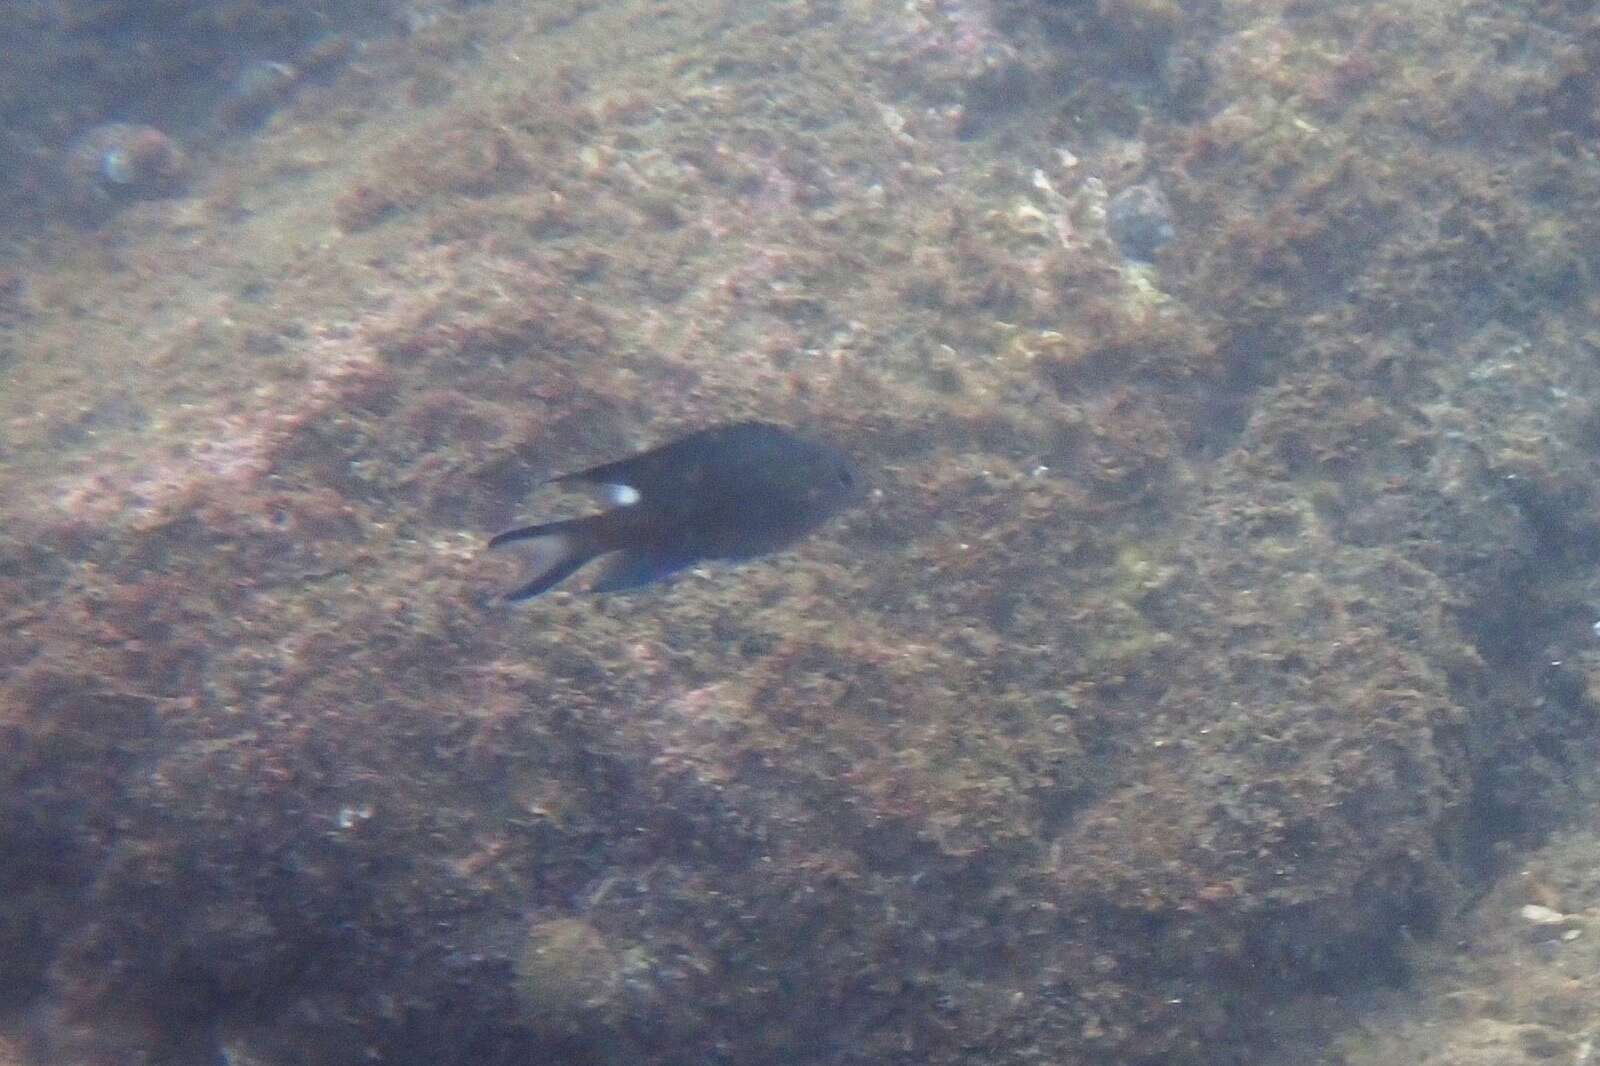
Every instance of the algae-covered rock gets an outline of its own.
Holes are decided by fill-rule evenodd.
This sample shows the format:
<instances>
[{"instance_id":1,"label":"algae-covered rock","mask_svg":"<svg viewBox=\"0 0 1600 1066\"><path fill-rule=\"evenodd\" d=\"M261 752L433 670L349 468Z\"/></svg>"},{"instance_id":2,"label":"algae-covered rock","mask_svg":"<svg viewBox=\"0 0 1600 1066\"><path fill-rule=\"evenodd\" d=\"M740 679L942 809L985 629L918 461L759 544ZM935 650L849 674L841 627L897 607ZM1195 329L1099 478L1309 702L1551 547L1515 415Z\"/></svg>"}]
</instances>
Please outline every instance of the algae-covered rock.
<instances>
[{"instance_id":1,"label":"algae-covered rock","mask_svg":"<svg viewBox=\"0 0 1600 1066\"><path fill-rule=\"evenodd\" d=\"M1590 22L1545 4L1550 27L1479 70L1492 99L1535 109L1485 129L1462 114L1461 37L1451 20L1338 6L1134 2L701 5L499 3L436 12L485 48L375 47L333 84L300 83L241 153L197 145L189 198L132 203L93 238L65 231L16 278L0 409L0 889L1 992L44 1031L40 1061L212 1061L201 1054L317 1066L707 1065L1193 1066L1262 1061L1263 1023L1329 991L1404 979L1412 943L1445 926L1514 845L1555 823L1595 749L1600 457L1588 248L1600 247L1591 159L1495 71L1536 62L1546 36L1582 36ZM504 579L482 550L554 473L738 417L816 427L866 468L872 500L793 553L626 597L550 596L517 613L485 607ZM1160 188L1180 226L1133 202L1134 251L1162 240L1159 272L1130 268L1106 238L1111 189ZM1181 107L1161 103L1161 72L1204 54ZM989 122L961 122L995 70Z\"/></svg>"},{"instance_id":2,"label":"algae-covered rock","mask_svg":"<svg viewBox=\"0 0 1600 1066\"><path fill-rule=\"evenodd\" d=\"M555 1036L573 1036L614 1022L620 1004L625 958L595 927L578 918L557 918L534 923L529 929L526 943L516 962L516 993L526 1020L537 1030Z\"/></svg>"}]
</instances>

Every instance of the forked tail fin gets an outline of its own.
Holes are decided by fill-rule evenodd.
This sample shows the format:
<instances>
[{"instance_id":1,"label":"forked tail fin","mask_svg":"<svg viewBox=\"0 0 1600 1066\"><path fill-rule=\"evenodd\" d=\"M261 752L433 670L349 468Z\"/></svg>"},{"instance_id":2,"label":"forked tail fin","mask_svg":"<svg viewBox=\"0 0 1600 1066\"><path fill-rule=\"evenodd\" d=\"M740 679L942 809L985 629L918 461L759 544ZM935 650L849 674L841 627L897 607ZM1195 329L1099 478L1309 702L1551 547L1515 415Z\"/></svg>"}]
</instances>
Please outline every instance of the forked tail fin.
<instances>
[{"instance_id":1,"label":"forked tail fin","mask_svg":"<svg viewBox=\"0 0 1600 1066\"><path fill-rule=\"evenodd\" d=\"M507 530L491 538L487 546L492 549L511 544L521 545L530 562L525 582L500 597L505 602L521 601L537 596L563 581L598 554L585 527L589 520L580 518Z\"/></svg>"}]
</instances>

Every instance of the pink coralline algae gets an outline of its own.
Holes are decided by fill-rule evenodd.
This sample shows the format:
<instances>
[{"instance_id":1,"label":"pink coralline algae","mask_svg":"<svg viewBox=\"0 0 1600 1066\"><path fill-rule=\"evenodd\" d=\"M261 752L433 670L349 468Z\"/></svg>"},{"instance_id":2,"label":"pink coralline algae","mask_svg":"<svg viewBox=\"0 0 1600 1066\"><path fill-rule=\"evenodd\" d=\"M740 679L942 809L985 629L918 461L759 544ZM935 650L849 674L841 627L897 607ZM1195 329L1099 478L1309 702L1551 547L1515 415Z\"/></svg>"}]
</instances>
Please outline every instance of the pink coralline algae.
<instances>
[{"instance_id":1,"label":"pink coralline algae","mask_svg":"<svg viewBox=\"0 0 1600 1066\"><path fill-rule=\"evenodd\" d=\"M427 315L455 274L440 265L440 252L418 254L408 291L389 302L384 310L312 327L301 353L306 372L291 383L257 387L245 397L219 395L184 412L181 424L172 424L161 434L148 434L135 455L117 446L91 450L62 462L66 469L43 496L50 504L50 522L60 529L100 529L113 522L136 528L158 525L208 491L235 492L254 489L288 443L310 423L329 412L357 403L387 380L379 348L388 336Z\"/></svg>"},{"instance_id":2,"label":"pink coralline algae","mask_svg":"<svg viewBox=\"0 0 1600 1066\"><path fill-rule=\"evenodd\" d=\"M958 0L913 0L904 7L906 44L917 54L924 56L942 55L952 58L967 76L975 76L1016 58L1016 48L991 25L989 10Z\"/></svg>"},{"instance_id":3,"label":"pink coralline algae","mask_svg":"<svg viewBox=\"0 0 1600 1066\"><path fill-rule=\"evenodd\" d=\"M99 455L86 457L83 469L60 480L48 498L69 523L103 524L119 518L135 524L161 521L171 508L193 498L205 486L249 487L270 468L279 447L311 419L360 393L378 372L377 357L368 344L331 329L314 344L316 371L294 396L240 412L218 413L210 426L177 454L152 454L139 461L115 461Z\"/></svg>"},{"instance_id":4,"label":"pink coralline algae","mask_svg":"<svg viewBox=\"0 0 1600 1066\"><path fill-rule=\"evenodd\" d=\"M110 123L91 128L77 139L67 152L64 170L76 194L85 199L148 199L176 195L186 186L190 164L184 152L169 136L151 126L122 123Z\"/></svg>"}]
</instances>

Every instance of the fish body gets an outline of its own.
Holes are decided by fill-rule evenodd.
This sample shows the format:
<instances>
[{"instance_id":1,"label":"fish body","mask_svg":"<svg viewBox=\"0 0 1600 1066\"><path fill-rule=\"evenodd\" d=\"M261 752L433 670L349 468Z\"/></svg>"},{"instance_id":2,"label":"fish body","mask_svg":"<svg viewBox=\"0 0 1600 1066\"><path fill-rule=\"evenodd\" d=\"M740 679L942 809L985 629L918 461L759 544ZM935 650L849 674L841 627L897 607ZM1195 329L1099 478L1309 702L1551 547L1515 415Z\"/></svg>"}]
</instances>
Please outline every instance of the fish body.
<instances>
[{"instance_id":1,"label":"fish body","mask_svg":"<svg viewBox=\"0 0 1600 1066\"><path fill-rule=\"evenodd\" d=\"M785 548L860 497L860 479L847 457L829 445L807 440L782 427L762 422L743 422L705 429L629 458L554 478L552 483L597 488L614 508L594 515L507 530L490 539L490 549L519 542L531 549L532 569L524 583L504 596L509 601L528 599L550 589L593 560L600 560L588 592L613 592L649 584L705 560L747 560Z\"/></svg>"}]
</instances>

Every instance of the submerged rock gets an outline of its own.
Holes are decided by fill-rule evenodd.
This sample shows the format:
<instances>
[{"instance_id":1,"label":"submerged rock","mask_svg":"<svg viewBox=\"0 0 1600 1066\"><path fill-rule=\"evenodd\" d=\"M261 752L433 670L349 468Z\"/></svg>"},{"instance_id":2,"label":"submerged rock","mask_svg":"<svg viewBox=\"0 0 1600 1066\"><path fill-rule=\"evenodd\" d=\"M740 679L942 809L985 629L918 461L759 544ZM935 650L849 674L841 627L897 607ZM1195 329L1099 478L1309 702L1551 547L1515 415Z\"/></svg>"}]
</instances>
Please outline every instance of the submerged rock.
<instances>
[{"instance_id":1,"label":"submerged rock","mask_svg":"<svg viewBox=\"0 0 1600 1066\"><path fill-rule=\"evenodd\" d=\"M186 184L190 169L187 156L171 137L151 126L125 123L108 123L92 128L79 137L68 150L64 171L79 199L148 199L174 195L182 191Z\"/></svg>"},{"instance_id":2,"label":"submerged rock","mask_svg":"<svg viewBox=\"0 0 1600 1066\"><path fill-rule=\"evenodd\" d=\"M560 918L536 923L530 928L527 942L516 964L517 990L527 1021L537 1030L558 1035L569 1035L612 1023L622 987L623 957L595 927L577 918Z\"/></svg>"},{"instance_id":3,"label":"submerged rock","mask_svg":"<svg viewBox=\"0 0 1600 1066\"><path fill-rule=\"evenodd\" d=\"M300 71L286 63L268 60L256 60L245 65L234 79L228 95L219 107L219 116L224 123L237 128L247 128L264 122L278 106L288 99L301 77Z\"/></svg>"},{"instance_id":4,"label":"submerged rock","mask_svg":"<svg viewBox=\"0 0 1600 1066\"><path fill-rule=\"evenodd\" d=\"M1158 187L1152 183L1144 183L1126 188L1110 200L1107 206L1107 230L1118 249L1127 259L1143 262L1152 262L1158 249L1175 237L1170 204Z\"/></svg>"}]
</instances>

